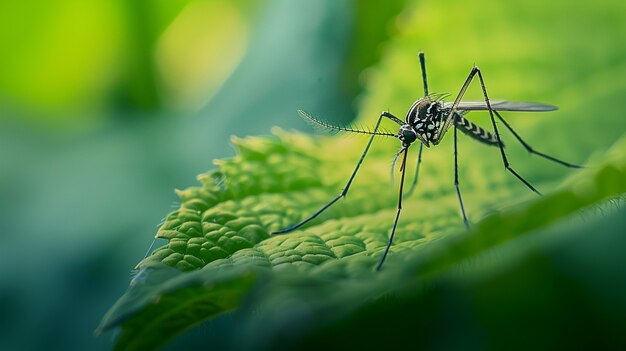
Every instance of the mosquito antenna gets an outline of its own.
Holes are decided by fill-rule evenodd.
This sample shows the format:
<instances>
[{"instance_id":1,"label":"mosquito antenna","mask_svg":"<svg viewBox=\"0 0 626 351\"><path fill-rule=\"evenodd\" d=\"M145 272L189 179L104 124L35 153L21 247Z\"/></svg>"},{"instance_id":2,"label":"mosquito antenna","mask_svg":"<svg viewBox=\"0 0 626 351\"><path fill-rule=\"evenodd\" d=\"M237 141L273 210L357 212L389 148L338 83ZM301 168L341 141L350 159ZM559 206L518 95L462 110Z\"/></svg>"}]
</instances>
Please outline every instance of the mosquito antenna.
<instances>
[{"instance_id":1,"label":"mosquito antenna","mask_svg":"<svg viewBox=\"0 0 626 351\"><path fill-rule=\"evenodd\" d=\"M424 54L421 50L419 53L419 57L422 75L422 76L424 91L425 96L429 96L428 88L426 71L425 64L425 56Z\"/></svg>"},{"instance_id":2,"label":"mosquito antenna","mask_svg":"<svg viewBox=\"0 0 626 351\"><path fill-rule=\"evenodd\" d=\"M331 130L349 132L362 134L382 136L387 136L396 137L396 134L385 132L372 131L368 130L360 129L356 129L335 125L325 121L316 118L312 116L306 112L302 110L298 110L298 113L304 118L318 125Z\"/></svg>"}]
</instances>

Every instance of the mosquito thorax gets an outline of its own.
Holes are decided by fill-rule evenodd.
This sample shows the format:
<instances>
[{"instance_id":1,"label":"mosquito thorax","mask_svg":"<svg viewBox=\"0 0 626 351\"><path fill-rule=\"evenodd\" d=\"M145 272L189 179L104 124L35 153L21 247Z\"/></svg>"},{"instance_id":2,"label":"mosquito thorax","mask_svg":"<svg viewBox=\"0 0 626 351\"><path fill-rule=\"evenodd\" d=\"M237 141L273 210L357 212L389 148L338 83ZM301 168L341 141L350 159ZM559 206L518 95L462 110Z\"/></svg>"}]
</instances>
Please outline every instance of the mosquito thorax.
<instances>
[{"instance_id":1,"label":"mosquito thorax","mask_svg":"<svg viewBox=\"0 0 626 351\"><path fill-rule=\"evenodd\" d=\"M437 143L437 132L442 122L443 103L439 100L433 100L428 96L416 101L410 108L407 113L406 119L406 123L412 127L417 137L421 141L427 146L431 143Z\"/></svg>"}]
</instances>

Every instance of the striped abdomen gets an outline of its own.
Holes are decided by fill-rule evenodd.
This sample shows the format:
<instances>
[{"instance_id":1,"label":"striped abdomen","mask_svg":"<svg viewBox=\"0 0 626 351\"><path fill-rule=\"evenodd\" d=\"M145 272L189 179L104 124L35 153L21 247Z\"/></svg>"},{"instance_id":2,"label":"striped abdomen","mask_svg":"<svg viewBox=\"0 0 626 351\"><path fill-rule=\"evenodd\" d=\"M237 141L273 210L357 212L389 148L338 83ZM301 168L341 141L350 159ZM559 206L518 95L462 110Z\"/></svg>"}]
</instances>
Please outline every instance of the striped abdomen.
<instances>
[{"instance_id":1,"label":"striped abdomen","mask_svg":"<svg viewBox=\"0 0 626 351\"><path fill-rule=\"evenodd\" d=\"M455 125L465 134L481 142L491 145L495 146L499 145L498 141L495 135L472 122L466 119L459 113L455 113Z\"/></svg>"}]
</instances>

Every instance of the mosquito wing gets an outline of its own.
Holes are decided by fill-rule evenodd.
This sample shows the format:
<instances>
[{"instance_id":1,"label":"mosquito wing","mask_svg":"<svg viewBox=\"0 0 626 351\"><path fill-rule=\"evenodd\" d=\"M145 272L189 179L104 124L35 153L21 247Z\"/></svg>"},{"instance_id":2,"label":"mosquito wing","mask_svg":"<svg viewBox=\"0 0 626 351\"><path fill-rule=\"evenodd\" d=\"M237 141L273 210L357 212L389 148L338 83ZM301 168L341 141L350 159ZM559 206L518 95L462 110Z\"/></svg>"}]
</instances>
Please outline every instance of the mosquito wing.
<instances>
[{"instance_id":1,"label":"mosquito wing","mask_svg":"<svg viewBox=\"0 0 626 351\"><path fill-rule=\"evenodd\" d=\"M496 111L522 111L537 112L558 110L556 106L539 103L529 102L515 102L503 100L490 100L491 108ZM461 101L455 110L466 111L489 110L485 101ZM453 102L444 102L444 108L448 108L452 107Z\"/></svg>"}]
</instances>

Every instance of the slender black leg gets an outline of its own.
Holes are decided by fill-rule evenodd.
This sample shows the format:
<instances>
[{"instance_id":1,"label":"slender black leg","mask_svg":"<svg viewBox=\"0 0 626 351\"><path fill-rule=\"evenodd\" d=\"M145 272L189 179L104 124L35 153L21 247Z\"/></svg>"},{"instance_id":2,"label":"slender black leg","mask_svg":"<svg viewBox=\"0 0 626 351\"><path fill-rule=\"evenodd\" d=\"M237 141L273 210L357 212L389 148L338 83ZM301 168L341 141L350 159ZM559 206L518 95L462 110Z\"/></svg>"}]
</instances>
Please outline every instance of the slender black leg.
<instances>
[{"instance_id":1,"label":"slender black leg","mask_svg":"<svg viewBox=\"0 0 626 351\"><path fill-rule=\"evenodd\" d=\"M340 198L345 197L366 155L371 145L373 140L376 135L372 134L353 172L345 186L339 195L338 195L329 202L323 206L317 211L305 219L300 222L286 228L274 232L271 234L282 234L290 232L300 227L316 217L340 199ZM379 117L373 132L376 133L379 127L383 117L385 117L395 121L399 119L388 112L383 112Z\"/></svg>"},{"instance_id":2,"label":"slender black leg","mask_svg":"<svg viewBox=\"0 0 626 351\"><path fill-rule=\"evenodd\" d=\"M583 168L583 166L563 161L554 157L535 150L520 137L513 129L502 117L497 111L493 111L498 118L523 146L527 151L531 153L560 164L567 167L574 168Z\"/></svg>"},{"instance_id":3,"label":"slender black leg","mask_svg":"<svg viewBox=\"0 0 626 351\"><path fill-rule=\"evenodd\" d=\"M414 176L413 181L409 190L406 194L407 197L411 195L416 187L416 186L418 182L419 172L422 159L423 144L421 143L420 142L420 147L418 153L418 158L415 172Z\"/></svg>"},{"instance_id":4,"label":"slender black leg","mask_svg":"<svg viewBox=\"0 0 626 351\"><path fill-rule=\"evenodd\" d=\"M399 190L397 211L392 229L390 234L388 243L384 252L377 266L376 270L379 271L382 267L393 241L402 206L403 188L406 170L406 163L408 151L408 146L403 148L404 152L401 168L402 172Z\"/></svg>"},{"instance_id":5,"label":"slender black leg","mask_svg":"<svg viewBox=\"0 0 626 351\"><path fill-rule=\"evenodd\" d=\"M474 67L466 79L455 99L449 111L448 115L440 126L437 132L436 140L441 140L442 136L448 129L451 124L454 120L455 112L456 114L456 109L460 103L462 98L463 97L473 78L478 70L478 68Z\"/></svg>"},{"instance_id":6,"label":"slender black leg","mask_svg":"<svg viewBox=\"0 0 626 351\"><path fill-rule=\"evenodd\" d=\"M533 186L515 171L510 165L506 156L501 138L497 128L494 116L494 112L491 106L486 89L482 75L481 71L478 67L474 67L470 76L477 73L480 81L481 87L485 101L487 105L489 113L497 140L499 141L499 147L504 165L505 168L523 183L531 190L541 196L541 193Z\"/></svg>"},{"instance_id":7,"label":"slender black leg","mask_svg":"<svg viewBox=\"0 0 626 351\"><path fill-rule=\"evenodd\" d=\"M457 132L457 128L455 124L454 129L454 183L459 202L464 223L467 229L469 229L469 223L465 212L464 205L461 194L459 185L458 176L458 163Z\"/></svg>"},{"instance_id":8,"label":"slender black leg","mask_svg":"<svg viewBox=\"0 0 626 351\"><path fill-rule=\"evenodd\" d=\"M418 56L419 56L421 70L422 74L422 78L424 91L424 95L425 97L429 95L428 88L426 71L425 64L425 58L424 53L420 51Z\"/></svg>"},{"instance_id":9,"label":"slender black leg","mask_svg":"<svg viewBox=\"0 0 626 351\"><path fill-rule=\"evenodd\" d=\"M537 194L541 195L538 190L516 172L510 165L506 156L501 138L496 125L494 116L494 112L491 106L481 72L478 67L474 67L471 71L462 87L453 104L446 122L440 129L440 134L446 130L448 125L452 122L454 113L464 94L476 74L478 74L484 98L488 108L489 113L497 140L499 141L499 148L505 169L515 176L519 180L531 190Z\"/></svg>"}]
</instances>

